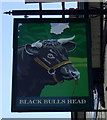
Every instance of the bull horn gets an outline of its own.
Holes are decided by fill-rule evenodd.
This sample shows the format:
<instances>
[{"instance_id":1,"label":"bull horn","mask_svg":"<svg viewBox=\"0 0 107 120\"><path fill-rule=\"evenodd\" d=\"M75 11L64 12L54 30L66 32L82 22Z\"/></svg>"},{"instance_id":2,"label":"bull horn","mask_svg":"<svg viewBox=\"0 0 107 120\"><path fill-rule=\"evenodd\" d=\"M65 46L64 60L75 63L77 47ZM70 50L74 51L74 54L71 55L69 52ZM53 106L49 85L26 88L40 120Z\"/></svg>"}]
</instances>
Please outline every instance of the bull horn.
<instances>
[{"instance_id":1,"label":"bull horn","mask_svg":"<svg viewBox=\"0 0 107 120\"><path fill-rule=\"evenodd\" d=\"M36 42L31 44L31 47L35 47L40 48L42 47L42 43L38 41Z\"/></svg>"},{"instance_id":2,"label":"bull horn","mask_svg":"<svg viewBox=\"0 0 107 120\"><path fill-rule=\"evenodd\" d=\"M64 44L74 39L75 38L75 34L73 37L69 38L58 39L58 41L59 43Z\"/></svg>"}]
</instances>

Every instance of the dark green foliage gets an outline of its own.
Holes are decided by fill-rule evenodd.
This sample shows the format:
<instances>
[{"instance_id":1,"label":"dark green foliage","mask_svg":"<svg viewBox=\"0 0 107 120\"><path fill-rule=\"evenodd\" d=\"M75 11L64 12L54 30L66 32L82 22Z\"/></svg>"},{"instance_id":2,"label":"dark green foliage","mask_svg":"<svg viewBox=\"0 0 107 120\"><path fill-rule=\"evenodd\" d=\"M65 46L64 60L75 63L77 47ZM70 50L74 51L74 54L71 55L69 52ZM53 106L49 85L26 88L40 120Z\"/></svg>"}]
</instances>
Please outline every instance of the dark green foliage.
<instances>
[{"instance_id":1,"label":"dark green foliage","mask_svg":"<svg viewBox=\"0 0 107 120\"><path fill-rule=\"evenodd\" d=\"M51 27L50 23L24 23L20 26L19 27L19 35L18 44L19 46L23 45L27 43L32 43L39 40L55 39L64 38L68 38L73 36L74 35L76 36L74 41L77 45L77 49L76 47L75 51L69 53L69 56L76 57L80 57L84 58L87 57L87 56L86 52L87 53L86 49L87 51L86 45L87 47L86 43L87 45L86 38L86 27L84 23L69 23L69 26L70 28L65 29L62 33L57 35L53 33L50 33Z\"/></svg>"},{"instance_id":2,"label":"dark green foliage","mask_svg":"<svg viewBox=\"0 0 107 120\"><path fill-rule=\"evenodd\" d=\"M65 29L63 33L59 35L52 34L52 37L55 38L59 39L60 38L68 38L73 36L74 34L76 36L74 41L72 42L75 42L77 45L77 47L74 52L69 53L69 56L76 57L84 57L82 58L87 57L86 53L88 52L84 50L88 49L85 47L87 46L86 43L86 28L85 24L81 23L83 24L73 23L71 23L69 24L70 28Z\"/></svg>"},{"instance_id":3,"label":"dark green foliage","mask_svg":"<svg viewBox=\"0 0 107 120\"><path fill-rule=\"evenodd\" d=\"M24 23L23 25L19 27L19 37L18 44L19 46L23 45L27 43L32 43L39 40L43 40L46 39L44 40L51 39L51 34L49 34L50 28L51 27L50 24L46 23L28 23L30 24Z\"/></svg>"}]
</instances>

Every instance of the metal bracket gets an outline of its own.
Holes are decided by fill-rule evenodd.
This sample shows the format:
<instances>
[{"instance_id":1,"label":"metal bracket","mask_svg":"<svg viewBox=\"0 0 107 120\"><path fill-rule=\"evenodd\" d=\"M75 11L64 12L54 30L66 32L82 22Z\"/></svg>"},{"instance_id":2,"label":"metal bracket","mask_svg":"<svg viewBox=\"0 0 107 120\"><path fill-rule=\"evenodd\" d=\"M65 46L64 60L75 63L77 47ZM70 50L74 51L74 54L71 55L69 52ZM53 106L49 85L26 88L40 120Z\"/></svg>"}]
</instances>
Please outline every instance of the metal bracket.
<instances>
[{"instance_id":1,"label":"metal bracket","mask_svg":"<svg viewBox=\"0 0 107 120\"><path fill-rule=\"evenodd\" d=\"M75 9L73 10L14 10L6 12L4 12L4 14L15 15L87 15L85 14L89 15L91 14L94 15L100 15L107 14L107 9L96 9L98 10L94 9L90 9L86 11L84 10Z\"/></svg>"}]
</instances>

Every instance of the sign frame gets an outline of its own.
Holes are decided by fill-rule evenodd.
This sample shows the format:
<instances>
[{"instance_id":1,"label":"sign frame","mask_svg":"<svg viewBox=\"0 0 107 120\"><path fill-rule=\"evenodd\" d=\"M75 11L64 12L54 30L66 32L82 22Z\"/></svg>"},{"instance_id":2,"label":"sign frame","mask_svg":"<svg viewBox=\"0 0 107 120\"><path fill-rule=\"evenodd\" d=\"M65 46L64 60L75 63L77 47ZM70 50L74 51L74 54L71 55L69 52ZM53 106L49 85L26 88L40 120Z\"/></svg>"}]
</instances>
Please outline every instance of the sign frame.
<instances>
[{"instance_id":1,"label":"sign frame","mask_svg":"<svg viewBox=\"0 0 107 120\"><path fill-rule=\"evenodd\" d=\"M43 19L38 18L36 19L32 18L28 19L16 18L14 20L14 27L13 44L13 71L12 88L12 104L11 111L14 112L37 112L39 111L44 112L51 111L49 112L61 111L79 111L83 110L86 111L90 111L94 110L93 95L92 73L91 60L91 43L90 26L90 20L88 19L82 18L76 19L78 18L71 19L73 18L66 18L68 19L62 18L64 19L60 18L56 19L57 18L41 18ZM62 97L64 96L60 97L29 97L20 98L16 96L17 91L16 88L17 83L16 82L17 76L16 78L17 70L17 57L18 51L17 53L18 47L18 38L19 34L18 33L19 29L18 26L20 23L23 24L36 23L34 24L43 23L49 23L47 24L54 23L75 23L80 24L80 23L85 25L86 41L87 57L88 81L88 95L84 96L80 95L82 96ZM50 103L45 104L40 102L42 100L48 100L48 103L49 101L49 100L54 101L54 105L52 102L52 104ZM34 100L38 101L39 103L32 105L32 102L29 106L29 102L34 101L32 100L36 101ZM69 100L69 103L71 99L72 104L67 104L66 101L68 102ZM56 105L55 100L59 101L58 105L57 103ZM22 99L21 103L20 105L20 99L21 101ZM25 101L29 101L28 103ZM64 105L63 103L64 101ZM40 103L42 104L39 104Z\"/></svg>"}]
</instances>

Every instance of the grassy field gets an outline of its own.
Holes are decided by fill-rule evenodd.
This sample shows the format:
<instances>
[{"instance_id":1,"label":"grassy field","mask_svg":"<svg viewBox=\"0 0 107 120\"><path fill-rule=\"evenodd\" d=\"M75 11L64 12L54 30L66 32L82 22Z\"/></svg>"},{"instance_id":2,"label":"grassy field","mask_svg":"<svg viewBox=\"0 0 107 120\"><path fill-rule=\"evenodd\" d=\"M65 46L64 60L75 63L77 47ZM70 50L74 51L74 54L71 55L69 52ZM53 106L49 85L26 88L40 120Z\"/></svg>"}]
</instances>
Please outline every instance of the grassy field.
<instances>
[{"instance_id":1,"label":"grassy field","mask_svg":"<svg viewBox=\"0 0 107 120\"><path fill-rule=\"evenodd\" d=\"M52 86L46 86L43 90L41 96L42 97L69 97L76 96L78 97L87 96L89 95L88 86L88 74L87 63L87 59L85 58L76 58L74 57L72 58L73 57L69 58L77 69L79 70L80 74L80 79L78 80L78 84L75 85L75 80L68 80L70 81L65 80L64 83L62 83ZM75 92L74 90L75 88Z\"/></svg>"}]
</instances>

